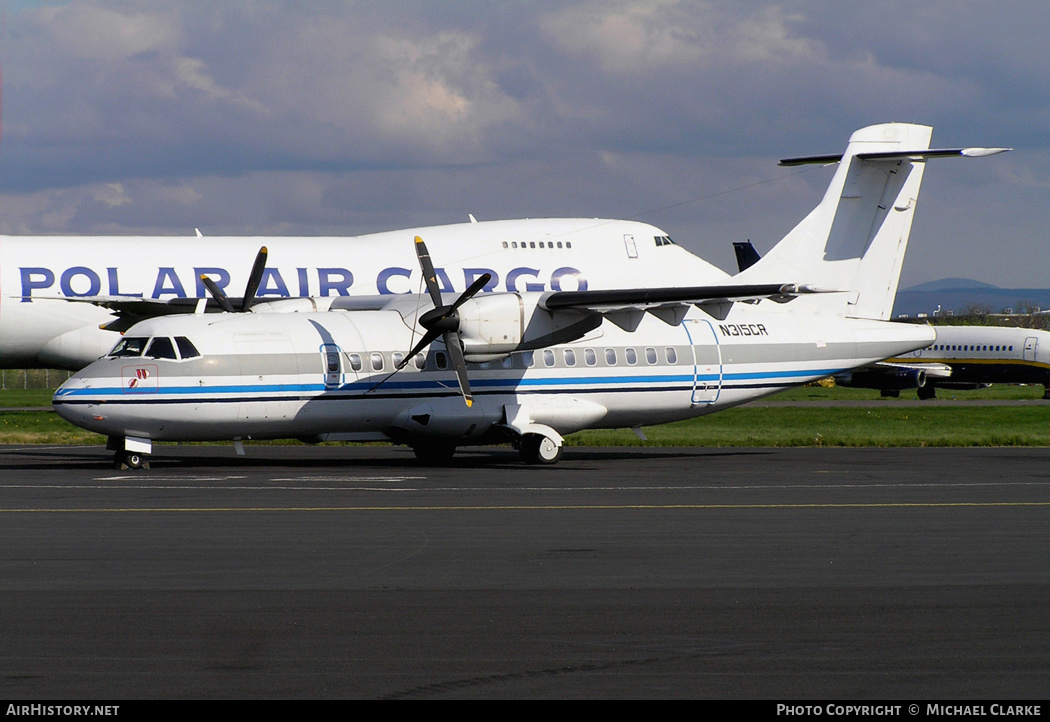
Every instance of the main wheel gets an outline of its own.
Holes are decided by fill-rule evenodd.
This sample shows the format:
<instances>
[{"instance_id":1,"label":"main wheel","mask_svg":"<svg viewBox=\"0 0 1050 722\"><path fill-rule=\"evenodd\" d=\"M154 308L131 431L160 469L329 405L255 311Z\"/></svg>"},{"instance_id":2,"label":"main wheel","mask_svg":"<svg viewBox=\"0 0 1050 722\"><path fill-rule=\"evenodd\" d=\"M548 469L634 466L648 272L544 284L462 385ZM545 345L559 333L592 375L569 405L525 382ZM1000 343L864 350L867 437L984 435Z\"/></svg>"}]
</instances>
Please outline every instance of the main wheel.
<instances>
[{"instance_id":1,"label":"main wheel","mask_svg":"<svg viewBox=\"0 0 1050 722\"><path fill-rule=\"evenodd\" d=\"M551 438L540 434L527 434L522 437L520 451L522 459L528 464L554 464L562 457L563 447L559 445Z\"/></svg>"},{"instance_id":2,"label":"main wheel","mask_svg":"<svg viewBox=\"0 0 1050 722\"><path fill-rule=\"evenodd\" d=\"M928 383L917 389L917 397L921 400L926 400L935 398L935 388L932 384Z\"/></svg>"}]
</instances>

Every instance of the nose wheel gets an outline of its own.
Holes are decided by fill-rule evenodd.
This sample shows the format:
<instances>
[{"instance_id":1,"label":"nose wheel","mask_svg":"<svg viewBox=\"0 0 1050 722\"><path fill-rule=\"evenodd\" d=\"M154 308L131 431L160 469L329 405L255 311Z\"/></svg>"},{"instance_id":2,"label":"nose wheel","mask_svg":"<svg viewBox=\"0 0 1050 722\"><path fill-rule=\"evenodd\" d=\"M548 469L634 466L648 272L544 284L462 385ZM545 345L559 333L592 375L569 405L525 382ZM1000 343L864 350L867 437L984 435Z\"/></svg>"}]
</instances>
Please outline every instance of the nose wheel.
<instances>
[{"instance_id":1,"label":"nose wheel","mask_svg":"<svg viewBox=\"0 0 1050 722\"><path fill-rule=\"evenodd\" d=\"M117 451L114 455L114 467L121 470L132 470L149 469L149 463L146 455L137 452L121 451Z\"/></svg>"}]
</instances>

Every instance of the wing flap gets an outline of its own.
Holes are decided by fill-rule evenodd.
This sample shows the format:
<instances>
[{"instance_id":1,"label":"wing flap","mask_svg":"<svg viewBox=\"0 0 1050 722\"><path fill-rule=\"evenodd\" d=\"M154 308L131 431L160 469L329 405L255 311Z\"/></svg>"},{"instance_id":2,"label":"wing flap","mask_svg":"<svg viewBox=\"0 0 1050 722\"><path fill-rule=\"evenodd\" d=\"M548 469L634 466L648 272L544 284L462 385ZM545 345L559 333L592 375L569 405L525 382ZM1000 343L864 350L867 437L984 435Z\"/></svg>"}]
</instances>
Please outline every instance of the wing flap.
<instances>
[{"instance_id":1,"label":"wing flap","mask_svg":"<svg viewBox=\"0 0 1050 722\"><path fill-rule=\"evenodd\" d=\"M754 302L765 299L783 302L804 294L840 292L834 289L822 289L804 285L790 284L752 284L684 287L601 290L567 291L550 292L541 299L540 306L548 311L571 310L604 313L631 310L646 310L671 307L682 304L713 305L736 302Z\"/></svg>"}]
</instances>

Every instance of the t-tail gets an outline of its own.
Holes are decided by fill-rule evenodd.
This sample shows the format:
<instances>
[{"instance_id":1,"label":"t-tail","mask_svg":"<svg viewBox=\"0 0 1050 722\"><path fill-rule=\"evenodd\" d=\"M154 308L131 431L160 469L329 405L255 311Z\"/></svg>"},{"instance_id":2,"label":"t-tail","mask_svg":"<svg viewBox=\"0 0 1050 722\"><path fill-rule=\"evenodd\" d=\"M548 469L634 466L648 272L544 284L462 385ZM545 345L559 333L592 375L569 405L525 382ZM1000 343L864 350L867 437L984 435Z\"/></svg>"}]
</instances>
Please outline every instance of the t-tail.
<instances>
[{"instance_id":1,"label":"t-tail","mask_svg":"<svg viewBox=\"0 0 1050 722\"><path fill-rule=\"evenodd\" d=\"M734 278L742 283L777 282L786 278L815 287L840 290L844 293L820 294L816 301L830 310L848 317L888 320L892 311L926 161L930 158L993 155L1009 148L985 148L930 149L932 127L914 124L890 123L864 127L853 134L843 154L783 159L780 165L839 164L821 203L763 257Z\"/></svg>"}]
</instances>

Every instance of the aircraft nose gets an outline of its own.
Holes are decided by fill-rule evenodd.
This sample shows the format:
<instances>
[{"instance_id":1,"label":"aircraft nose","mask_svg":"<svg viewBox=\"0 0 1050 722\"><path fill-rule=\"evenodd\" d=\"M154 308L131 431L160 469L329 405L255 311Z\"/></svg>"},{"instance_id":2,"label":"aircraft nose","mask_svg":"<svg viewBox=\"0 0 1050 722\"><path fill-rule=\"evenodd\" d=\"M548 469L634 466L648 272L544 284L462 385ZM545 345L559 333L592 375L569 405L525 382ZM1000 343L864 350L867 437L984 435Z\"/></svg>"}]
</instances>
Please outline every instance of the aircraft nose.
<instances>
[{"instance_id":1,"label":"aircraft nose","mask_svg":"<svg viewBox=\"0 0 1050 722\"><path fill-rule=\"evenodd\" d=\"M52 399L52 405L55 411L61 418L78 427L93 431L97 431L96 427L103 418L97 414L97 404L83 394L89 389L84 379L75 374L56 389Z\"/></svg>"}]
</instances>

